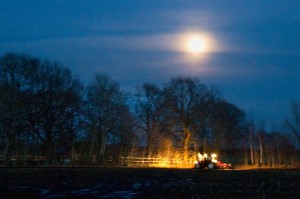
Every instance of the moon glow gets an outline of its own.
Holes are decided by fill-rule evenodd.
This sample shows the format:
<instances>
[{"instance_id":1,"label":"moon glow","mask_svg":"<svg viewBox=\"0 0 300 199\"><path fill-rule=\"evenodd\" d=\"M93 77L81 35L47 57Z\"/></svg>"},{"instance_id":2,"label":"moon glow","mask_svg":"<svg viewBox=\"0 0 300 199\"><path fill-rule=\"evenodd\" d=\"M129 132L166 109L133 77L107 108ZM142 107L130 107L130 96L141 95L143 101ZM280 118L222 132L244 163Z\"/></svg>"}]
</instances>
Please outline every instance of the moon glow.
<instances>
[{"instance_id":1,"label":"moon glow","mask_svg":"<svg viewBox=\"0 0 300 199\"><path fill-rule=\"evenodd\" d=\"M192 53L200 53L205 52L205 44L204 39L199 36L192 36L188 39L187 44L187 50Z\"/></svg>"}]
</instances>

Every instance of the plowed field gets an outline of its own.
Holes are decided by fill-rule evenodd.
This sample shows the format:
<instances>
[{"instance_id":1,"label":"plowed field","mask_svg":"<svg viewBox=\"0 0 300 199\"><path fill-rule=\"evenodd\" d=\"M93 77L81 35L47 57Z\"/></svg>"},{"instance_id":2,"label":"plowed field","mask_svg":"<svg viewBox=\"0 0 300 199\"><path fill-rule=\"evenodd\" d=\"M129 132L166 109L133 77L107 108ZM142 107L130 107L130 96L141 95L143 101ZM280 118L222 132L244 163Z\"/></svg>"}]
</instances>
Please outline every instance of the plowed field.
<instances>
[{"instance_id":1,"label":"plowed field","mask_svg":"<svg viewBox=\"0 0 300 199\"><path fill-rule=\"evenodd\" d=\"M136 169L128 168L0 168L0 198L106 198L286 198L300 198L300 170L206 170L184 169L160 169L140 168Z\"/></svg>"}]
</instances>

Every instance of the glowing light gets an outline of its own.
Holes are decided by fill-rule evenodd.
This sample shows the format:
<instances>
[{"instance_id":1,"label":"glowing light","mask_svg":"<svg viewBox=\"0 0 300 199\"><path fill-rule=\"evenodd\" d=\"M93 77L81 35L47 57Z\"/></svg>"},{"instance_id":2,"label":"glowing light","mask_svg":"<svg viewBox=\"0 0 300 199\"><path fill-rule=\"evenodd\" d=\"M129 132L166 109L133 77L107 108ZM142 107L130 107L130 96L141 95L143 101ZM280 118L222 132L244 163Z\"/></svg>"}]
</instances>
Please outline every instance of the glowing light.
<instances>
[{"instance_id":1,"label":"glowing light","mask_svg":"<svg viewBox=\"0 0 300 199\"><path fill-rule=\"evenodd\" d=\"M207 33L195 32L192 32L188 33L182 34L182 40L181 38L182 43L181 47L183 51L195 57L203 57L205 53L206 54L213 52L215 49L216 51L216 46L214 41L212 35L211 35Z\"/></svg>"},{"instance_id":2,"label":"glowing light","mask_svg":"<svg viewBox=\"0 0 300 199\"><path fill-rule=\"evenodd\" d=\"M219 51L220 47L215 37L212 33L200 31L194 30L196 31L191 31L183 32L176 34L172 37L169 38L169 44L172 45L168 47L173 50L182 53L179 57L180 61L188 63L188 70L197 72L207 70L207 71L212 69L208 69L202 64L200 68L200 63L204 63L212 54Z\"/></svg>"},{"instance_id":3,"label":"glowing light","mask_svg":"<svg viewBox=\"0 0 300 199\"><path fill-rule=\"evenodd\" d=\"M215 163L219 162L216 160L217 155L213 153L214 154L211 154L212 161L211 159L211 161Z\"/></svg>"},{"instance_id":4,"label":"glowing light","mask_svg":"<svg viewBox=\"0 0 300 199\"><path fill-rule=\"evenodd\" d=\"M187 50L192 53L198 53L205 52L205 43L204 39L197 35L198 36L190 36L192 37L188 38L187 45Z\"/></svg>"}]
</instances>

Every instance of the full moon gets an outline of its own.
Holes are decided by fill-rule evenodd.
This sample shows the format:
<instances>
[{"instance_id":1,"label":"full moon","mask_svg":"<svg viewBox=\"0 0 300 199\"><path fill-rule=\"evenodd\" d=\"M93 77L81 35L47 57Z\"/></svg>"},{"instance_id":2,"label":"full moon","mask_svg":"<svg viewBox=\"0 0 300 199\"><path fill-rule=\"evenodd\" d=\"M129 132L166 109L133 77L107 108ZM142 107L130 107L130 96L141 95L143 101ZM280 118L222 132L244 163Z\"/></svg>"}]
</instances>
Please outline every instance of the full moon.
<instances>
[{"instance_id":1,"label":"full moon","mask_svg":"<svg viewBox=\"0 0 300 199\"><path fill-rule=\"evenodd\" d=\"M219 51L220 47L219 43L217 43L216 39L212 33L197 31L190 31L188 32L180 32L176 34L163 38L164 41L166 41L166 48L174 51L182 53L182 55L186 61L191 61L193 62L198 61L196 62L203 61L210 56L211 53ZM157 41L161 41L163 39L161 39Z\"/></svg>"},{"instance_id":2,"label":"full moon","mask_svg":"<svg viewBox=\"0 0 300 199\"><path fill-rule=\"evenodd\" d=\"M187 50L192 53L201 53L205 51L205 44L203 38L202 38L199 36L192 36L188 39L187 44Z\"/></svg>"}]
</instances>

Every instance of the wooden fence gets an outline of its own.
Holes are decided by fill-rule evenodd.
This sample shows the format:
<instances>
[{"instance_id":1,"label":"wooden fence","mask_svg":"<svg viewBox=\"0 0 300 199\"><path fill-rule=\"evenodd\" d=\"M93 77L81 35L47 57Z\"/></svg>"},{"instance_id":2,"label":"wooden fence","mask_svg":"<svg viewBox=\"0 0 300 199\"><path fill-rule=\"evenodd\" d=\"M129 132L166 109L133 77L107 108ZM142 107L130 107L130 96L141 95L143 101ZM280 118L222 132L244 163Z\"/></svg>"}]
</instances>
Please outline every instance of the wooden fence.
<instances>
[{"instance_id":1,"label":"wooden fence","mask_svg":"<svg viewBox=\"0 0 300 199\"><path fill-rule=\"evenodd\" d=\"M92 159L88 156L74 156L69 159L63 159L59 162L51 165L80 166L111 166L134 167L150 167L173 168L186 168L193 167L194 163L194 159L190 159L188 163L184 163L182 159L180 158L155 157L141 157L123 156L118 158L117 161L111 157L107 158L100 164L94 160L87 162L81 162L80 159ZM10 166L43 166L48 165L46 157L42 156L33 156L28 155L28 156L11 156ZM4 159L3 155L0 155L0 166L4 164Z\"/></svg>"},{"instance_id":2,"label":"wooden fence","mask_svg":"<svg viewBox=\"0 0 300 199\"><path fill-rule=\"evenodd\" d=\"M182 159L178 158L155 157L120 157L119 160L119 166L136 167L163 167L167 168L174 167L174 168L193 167L194 165L194 159L191 159L187 162L189 163L184 163Z\"/></svg>"},{"instance_id":3,"label":"wooden fence","mask_svg":"<svg viewBox=\"0 0 300 199\"><path fill-rule=\"evenodd\" d=\"M27 155L23 156L12 156L10 160L10 166L26 166L30 165L34 166L38 166L46 164L46 157L42 156L36 156ZM0 155L0 165L3 165L4 163L4 156L2 155Z\"/></svg>"}]
</instances>

